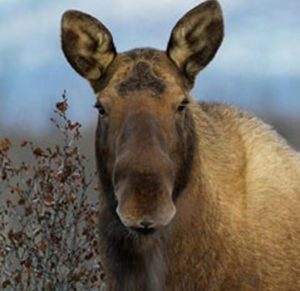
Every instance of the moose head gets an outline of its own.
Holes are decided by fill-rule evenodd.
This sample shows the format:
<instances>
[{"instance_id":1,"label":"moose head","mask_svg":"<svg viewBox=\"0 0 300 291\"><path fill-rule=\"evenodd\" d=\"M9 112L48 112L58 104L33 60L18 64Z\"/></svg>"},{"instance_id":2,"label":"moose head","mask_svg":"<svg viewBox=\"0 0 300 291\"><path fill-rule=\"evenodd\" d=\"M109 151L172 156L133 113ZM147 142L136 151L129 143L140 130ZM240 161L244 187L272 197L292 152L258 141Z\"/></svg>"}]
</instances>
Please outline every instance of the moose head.
<instances>
[{"instance_id":1,"label":"moose head","mask_svg":"<svg viewBox=\"0 0 300 291\"><path fill-rule=\"evenodd\" d=\"M68 11L63 15L61 37L64 54L71 65L78 73L89 81L96 95L96 107L99 113L96 137L96 153L102 193L108 206L126 228L140 234L149 234L169 224L176 214L176 199L187 184L192 163L195 144L193 117L189 107L194 101L189 97L196 76L214 57L223 39L223 21L221 8L217 1L209 0L196 7L181 18L172 31L166 51L147 48L137 49L122 53L117 53L111 33L100 21L89 15L78 11Z\"/></svg>"}]
</instances>

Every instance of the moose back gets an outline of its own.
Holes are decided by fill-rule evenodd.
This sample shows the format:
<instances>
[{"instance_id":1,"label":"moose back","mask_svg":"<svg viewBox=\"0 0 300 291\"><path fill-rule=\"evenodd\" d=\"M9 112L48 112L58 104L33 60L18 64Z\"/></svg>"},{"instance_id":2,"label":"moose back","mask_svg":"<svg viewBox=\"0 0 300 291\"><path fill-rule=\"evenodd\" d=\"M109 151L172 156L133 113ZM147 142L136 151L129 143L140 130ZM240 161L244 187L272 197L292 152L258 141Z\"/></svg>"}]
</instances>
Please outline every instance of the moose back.
<instances>
[{"instance_id":1,"label":"moose back","mask_svg":"<svg viewBox=\"0 0 300 291\"><path fill-rule=\"evenodd\" d=\"M96 107L99 113L96 135L96 157L99 176L101 208L99 222L101 255L106 274L106 291L152 291L271 290L300 290L300 156L272 128L253 116L230 106L210 103L198 103L191 98L190 93L196 76L214 57L223 39L223 22L222 11L218 1L211 0L198 5L179 20L172 31L166 51L148 48L136 49L122 53L117 53L111 33L100 21L84 13L72 10L65 12L62 19L62 48L67 59L73 68L90 83L96 95Z\"/></svg>"}]
</instances>

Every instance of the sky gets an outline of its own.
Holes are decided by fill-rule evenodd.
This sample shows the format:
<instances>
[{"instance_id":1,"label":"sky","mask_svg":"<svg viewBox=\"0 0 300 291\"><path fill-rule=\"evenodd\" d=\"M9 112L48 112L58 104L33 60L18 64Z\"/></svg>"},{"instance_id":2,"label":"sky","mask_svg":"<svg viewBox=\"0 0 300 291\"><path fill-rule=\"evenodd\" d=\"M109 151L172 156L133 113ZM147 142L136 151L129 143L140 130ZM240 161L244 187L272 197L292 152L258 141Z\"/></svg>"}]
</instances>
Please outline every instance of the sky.
<instances>
[{"instance_id":1,"label":"sky","mask_svg":"<svg viewBox=\"0 0 300 291\"><path fill-rule=\"evenodd\" d=\"M61 0L0 0L0 132L16 130L32 132L42 132L47 129L53 106L65 89L69 98L71 116L88 126L96 119L97 114L92 107L94 103L93 94L87 83L73 71L64 58L60 48L60 21L62 13L69 9L77 9L93 15L102 21L111 31L118 51L124 51L137 47L153 47L165 49L172 28L182 15L202 1L190 0L163 0L157 1L141 0L137 1L129 0ZM193 93L197 99L231 103L251 111L261 113L271 111L278 115L296 116L300 115L300 16L300 0L283 1L279 0L254 0L250 1L236 0L220 0L224 12L225 22L225 39L216 57L208 67L199 74Z\"/></svg>"}]
</instances>

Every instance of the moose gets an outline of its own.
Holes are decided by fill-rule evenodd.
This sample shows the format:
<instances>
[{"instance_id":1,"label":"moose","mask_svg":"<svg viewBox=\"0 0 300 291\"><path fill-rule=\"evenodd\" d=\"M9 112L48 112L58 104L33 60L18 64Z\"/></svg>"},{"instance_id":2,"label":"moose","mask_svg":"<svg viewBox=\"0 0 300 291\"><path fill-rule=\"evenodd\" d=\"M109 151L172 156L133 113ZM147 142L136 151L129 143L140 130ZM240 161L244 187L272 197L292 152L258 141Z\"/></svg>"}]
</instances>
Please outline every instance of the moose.
<instances>
[{"instance_id":1,"label":"moose","mask_svg":"<svg viewBox=\"0 0 300 291\"><path fill-rule=\"evenodd\" d=\"M256 117L232 106L215 103L196 102L190 95L196 76L214 57L222 41L224 33L222 10L218 0L207 0L184 15L174 27L165 51L149 48L140 48L117 54L111 33L102 23L90 15L74 10L67 10L62 17L62 49L70 65L82 76L88 80L96 95L96 105L99 115L95 139L96 157L100 191L99 246L105 273L105 291L179 291L246 290L293 291L300 290L300 155L294 150L269 126Z\"/></svg>"}]
</instances>

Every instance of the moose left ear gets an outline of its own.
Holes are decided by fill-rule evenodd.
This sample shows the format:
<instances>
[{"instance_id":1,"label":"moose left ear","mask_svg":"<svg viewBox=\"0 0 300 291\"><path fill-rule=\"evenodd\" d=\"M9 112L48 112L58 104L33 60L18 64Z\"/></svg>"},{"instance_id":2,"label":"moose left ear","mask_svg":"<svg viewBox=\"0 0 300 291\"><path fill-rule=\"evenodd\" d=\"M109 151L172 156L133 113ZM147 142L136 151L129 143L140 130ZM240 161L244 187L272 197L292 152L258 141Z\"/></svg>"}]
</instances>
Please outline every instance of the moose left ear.
<instances>
[{"instance_id":1,"label":"moose left ear","mask_svg":"<svg viewBox=\"0 0 300 291\"><path fill-rule=\"evenodd\" d=\"M111 34L107 28L97 19L80 11L70 10L65 12L62 18L61 31L62 48L65 55L70 64L80 75L92 82L101 78L104 73L115 57L116 55L116 51Z\"/></svg>"},{"instance_id":2,"label":"moose left ear","mask_svg":"<svg viewBox=\"0 0 300 291\"><path fill-rule=\"evenodd\" d=\"M180 19L173 29L170 38L167 49L168 56L174 61L177 66L186 76L192 85L198 72L204 68L214 57L222 41L224 33L223 19L221 7L217 0L209 0L199 5L190 11Z\"/></svg>"}]
</instances>

